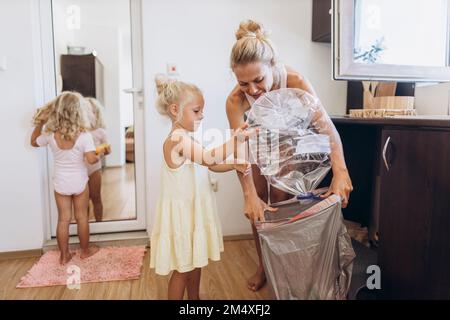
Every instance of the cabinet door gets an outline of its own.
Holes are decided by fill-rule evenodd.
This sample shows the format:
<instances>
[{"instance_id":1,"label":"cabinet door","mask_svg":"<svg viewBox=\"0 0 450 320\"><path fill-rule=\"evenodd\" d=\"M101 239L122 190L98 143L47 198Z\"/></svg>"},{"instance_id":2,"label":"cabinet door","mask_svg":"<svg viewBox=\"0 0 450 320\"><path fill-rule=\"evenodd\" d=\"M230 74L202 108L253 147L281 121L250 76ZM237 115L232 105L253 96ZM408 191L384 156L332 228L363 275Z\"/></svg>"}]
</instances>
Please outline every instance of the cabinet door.
<instances>
[{"instance_id":1,"label":"cabinet door","mask_svg":"<svg viewBox=\"0 0 450 320\"><path fill-rule=\"evenodd\" d=\"M380 236L379 263L381 270L382 297L391 299L448 298L450 284L446 273L450 266L449 260L450 252L448 229L450 225L450 172L447 167L450 162L450 131L404 130L397 130L383 130L382 135L380 218Z\"/></svg>"},{"instance_id":2,"label":"cabinet door","mask_svg":"<svg viewBox=\"0 0 450 320\"><path fill-rule=\"evenodd\" d=\"M312 30L312 41L321 42L331 42L331 17L330 13L331 7L331 0L313 0L313 7Z\"/></svg>"}]
</instances>

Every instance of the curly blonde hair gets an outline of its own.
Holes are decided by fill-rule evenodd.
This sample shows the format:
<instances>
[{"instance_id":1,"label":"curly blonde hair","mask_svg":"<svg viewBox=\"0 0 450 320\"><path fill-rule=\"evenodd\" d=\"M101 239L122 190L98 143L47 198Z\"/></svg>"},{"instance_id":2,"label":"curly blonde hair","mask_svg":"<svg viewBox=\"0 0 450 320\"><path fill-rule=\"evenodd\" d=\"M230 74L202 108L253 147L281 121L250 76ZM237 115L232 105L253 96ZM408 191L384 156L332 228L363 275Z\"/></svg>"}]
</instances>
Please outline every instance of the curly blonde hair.
<instances>
[{"instance_id":1,"label":"curly blonde hair","mask_svg":"<svg viewBox=\"0 0 450 320\"><path fill-rule=\"evenodd\" d=\"M54 110L50 115L46 124L46 132L59 132L64 140L73 140L82 132L86 132L89 127L89 124L87 116L87 112L88 104L85 98L80 94L76 92L72 92L64 91L54 101Z\"/></svg>"},{"instance_id":2,"label":"curly blonde hair","mask_svg":"<svg viewBox=\"0 0 450 320\"><path fill-rule=\"evenodd\" d=\"M57 99L53 99L40 108L38 108L33 117L32 122L34 126L42 125L46 123L47 123L48 120L50 116L55 110L55 100Z\"/></svg>"},{"instance_id":3,"label":"curly blonde hair","mask_svg":"<svg viewBox=\"0 0 450 320\"><path fill-rule=\"evenodd\" d=\"M88 97L87 100L89 102L89 106L88 119L90 123L90 130L93 130L106 127L105 124L103 114L103 110L104 108L100 102L96 99L92 97Z\"/></svg>"}]
</instances>

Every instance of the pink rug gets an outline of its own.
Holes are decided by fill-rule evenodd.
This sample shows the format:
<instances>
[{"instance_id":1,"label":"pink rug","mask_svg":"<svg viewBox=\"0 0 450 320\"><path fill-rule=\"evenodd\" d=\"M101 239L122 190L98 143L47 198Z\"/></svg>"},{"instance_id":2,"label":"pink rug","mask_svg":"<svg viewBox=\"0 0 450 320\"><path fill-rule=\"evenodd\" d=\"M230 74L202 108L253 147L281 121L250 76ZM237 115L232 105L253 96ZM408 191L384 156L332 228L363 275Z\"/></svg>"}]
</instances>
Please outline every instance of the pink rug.
<instances>
[{"instance_id":1,"label":"pink rug","mask_svg":"<svg viewBox=\"0 0 450 320\"><path fill-rule=\"evenodd\" d=\"M134 247L110 247L102 248L94 255L86 259L80 260L79 250L76 251L72 259L65 266L61 266L59 262L59 251L55 250L45 253L40 259L28 272L21 280L16 288L41 287L63 285L74 285L82 283L139 279L144 256L146 250L145 246L136 246Z\"/></svg>"}]
</instances>

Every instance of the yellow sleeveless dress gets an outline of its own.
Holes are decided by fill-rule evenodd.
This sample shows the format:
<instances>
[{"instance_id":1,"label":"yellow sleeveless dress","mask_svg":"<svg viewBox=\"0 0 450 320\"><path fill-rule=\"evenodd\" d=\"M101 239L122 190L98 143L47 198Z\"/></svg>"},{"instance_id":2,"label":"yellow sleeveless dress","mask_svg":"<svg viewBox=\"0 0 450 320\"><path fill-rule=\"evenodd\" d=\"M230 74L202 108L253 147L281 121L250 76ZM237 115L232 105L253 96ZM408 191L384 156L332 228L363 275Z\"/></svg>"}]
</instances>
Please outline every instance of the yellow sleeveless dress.
<instances>
[{"instance_id":1,"label":"yellow sleeveless dress","mask_svg":"<svg viewBox=\"0 0 450 320\"><path fill-rule=\"evenodd\" d=\"M215 196L209 181L208 168L186 160L184 164L175 169L170 168L163 157L161 172L160 196L157 205L155 222L152 230L151 241L150 267L155 268L155 272L160 275L167 275L173 270L180 272L188 272L207 265L209 259L215 261L220 260L220 254L223 250L223 240Z\"/></svg>"}]
</instances>

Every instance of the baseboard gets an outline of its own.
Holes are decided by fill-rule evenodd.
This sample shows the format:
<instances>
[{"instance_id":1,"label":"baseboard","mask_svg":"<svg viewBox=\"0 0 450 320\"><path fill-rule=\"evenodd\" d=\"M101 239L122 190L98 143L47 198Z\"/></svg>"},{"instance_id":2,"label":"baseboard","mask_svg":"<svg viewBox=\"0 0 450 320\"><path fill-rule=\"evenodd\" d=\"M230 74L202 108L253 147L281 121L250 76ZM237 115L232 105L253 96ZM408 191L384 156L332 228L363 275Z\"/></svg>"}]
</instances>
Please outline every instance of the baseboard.
<instances>
[{"instance_id":1,"label":"baseboard","mask_svg":"<svg viewBox=\"0 0 450 320\"><path fill-rule=\"evenodd\" d=\"M90 242L100 247L117 246L135 246L142 245L149 246L149 242L148 233L145 231L139 231L135 232L125 232L121 233L101 234L91 235ZM56 239L51 239L45 243L42 250L44 253L48 251L57 249L57 243ZM77 236L71 236L69 239L69 245L70 249L75 249L79 247L79 240Z\"/></svg>"},{"instance_id":2,"label":"baseboard","mask_svg":"<svg viewBox=\"0 0 450 320\"><path fill-rule=\"evenodd\" d=\"M139 232L128 232L120 233L102 234L92 235L90 239L92 243L100 247L115 246L131 246L144 245L148 247L150 246L150 240L146 231L141 231ZM49 251L58 249L56 239L52 239L44 243L43 249L39 249L20 251L6 252L0 253L0 261L4 260L39 257L44 253ZM241 234L239 235L229 235L223 237L224 241L254 240L253 234ZM77 236L72 236L69 240L69 245L71 249L76 249L79 245L79 240Z\"/></svg>"},{"instance_id":3,"label":"baseboard","mask_svg":"<svg viewBox=\"0 0 450 320\"><path fill-rule=\"evenodd\" d=\"M36 249L32 250L16 251L8 252L4 252L0 253L0 261L7 260L16 259L27 258L31 258L40 257L42 254L43 250L41 249Z\"/></svg>"},{"instance_id":4,"label":"baseboard","mask_svg":"<svg viewBox=\"0 0 450 320\"><path fill-rule=\"evenodd\" d=\"M231 241L248 240L253 240L254 238L253 234L242 234L238 235L231 235L225 236L223 237L224 241Z\"/></svg>"}]
</instances>

